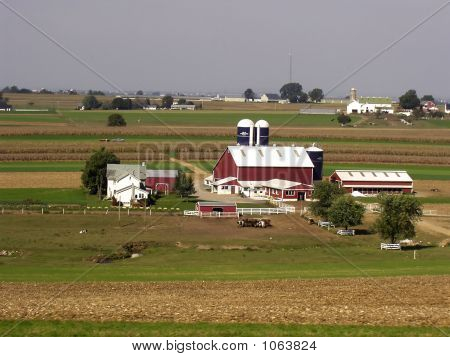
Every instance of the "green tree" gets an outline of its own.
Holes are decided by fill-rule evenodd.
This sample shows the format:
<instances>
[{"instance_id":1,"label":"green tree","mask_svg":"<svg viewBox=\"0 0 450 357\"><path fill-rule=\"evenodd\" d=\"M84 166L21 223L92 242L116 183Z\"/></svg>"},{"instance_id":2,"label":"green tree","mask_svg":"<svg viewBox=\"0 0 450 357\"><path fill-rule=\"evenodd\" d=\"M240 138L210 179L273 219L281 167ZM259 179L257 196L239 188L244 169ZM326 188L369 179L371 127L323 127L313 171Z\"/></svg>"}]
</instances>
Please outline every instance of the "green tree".
<instances>
[{"instance_id":1,"label":"green tree","mask_svg":"<svg viewBox=\"0 0 450 357\"><path fill-rule=\"evenodd\" d=\"M102 105L102 103L98 101L96 97L93 95L88 95L84 97L82 101L82 105L83 105L85 110L97 109L98 108Z\"/></svg>"},{"instance_id":2,"label":"green tree","mask_svg":"<svg viewBox=\"0 0 450 357\"><path fill-rule=\"evenodd\" d=\"M357 202L350 196L341 196L334 201L329 209L328 216L331 222L332 222L339 227L343 227L347 230L349 226L350 227L355 226L361 224L364 215L365 209L363 205Z\"/></svg>"},{"instance_id":3,"label":"green tree","mask_svg":"<svg viewBox=\"0 0 450 357\"><path fill-rule=\"evenodd\" d=\"M185 98L181 98L178 100L178 104L181 105L185 105L187 102Z\"/></svg>"},{"instance_id":4,"label":"green tree","mask_svg":"<svg viewBox=\"0 0 450 357\"><path fill-rule=\"evenodd\" d=\"M115 154L109 151L103 147L99 150L95 151L86 162L81 178L83 186L88 189L90 194L99 194L99 196L106 193L107 187L107 181L106 174L107 164L119 164L120 161Z\"/></svg>"},{"instance_id":5,"label":"green tree","mask_svg":"<svg viewBox=\"0 0 450 357\"><path fill-rule=\"evenodd\" d=\"M305 99L305 93L303 92L303 88L301 84L297 83L286 83L288 84L284 84L280 90L280 94L282 99L287 99L292 103L296 103L300 102L300 98L302 101L306 101L307 100L307 94L306 96L306 100Z\"/></svg>"},{"instance_id":6,"label":"green tree","mask_svg":"<svg viewBox=\"0 0 450 357\"><path fill-rule=\"evenodd\" d=\"M256 95L254 92L251 88L247 88L249 89L246 89L244 93L244 98L245 96L246 101L253 100L255 99Z\"/></svg>"},{"instance_id":7,"label":"green tree","mask_svg":"<svg viewBox=\"0 0 450 357\"><path fill-rule=\"evenodd\" d=\"M351 122L351 117L343 113L341 113L337 116L337 120L339 124L344 125L345 125Z\"/></svg>"},{"instance_id":8,"label":"green tree","mask_svg":"<svg viewBox=\"0 0 450 357\"><path fill-rule=\"evenodd\" d=\"M163 108L170 109L172 105L174 100L172 96L168 95L167 95L162 98L162 103L161 105Z\"/></svg>"},{"instance_id":9,"label":"green tree","mask_svg":"<svg viewBox=\"0 0 450 357\"><path fill-rule=\"evenodd\" d=\"M308 94L311 101L316 102L316 103L321 102L324 97L324 94L322 89L318 88L315 88L308 93Z\"/></svg>"},{"instance_id":10,"label":"green tree","mask_svg":"<svg viewBox=\"0 0 450 357\"><path fill-rule=\"evenodd\" d=\"M424 95L421 99L421 101L430 101L435 102L435 100L433 96L434 95Z\"/></svg>"},{"instance_id":11,"label":"green tree","mask_svg":"<svg viewBox=\"0 0 450 357\"><path fill-rule=\"evenodd\" d=\"M379 195L379 201L381 212L376 221L374 226L383 240L388 240L392 243L394 243L399 239L413 238L416 234L415 229L415 224L423 214L422 210L422 206L419 200L413 196L407 195Z\"/></svg>"},{"instance_id":12,"label":"green tree","mask_svg":"<svg viewBox=\"0 0 450 357\"><path fill-rule=\"evenodd\" d=\"M316 184L314 188L313 199L310 205L310 209L313 214L327 220L329 215L329 210L335 200L339 197L345 194L345 190L337 185L338 184L327 181L323 181Z\"/></svg>"},{"instance_id":13,"label":"green tree","mask_svg":"<svg viewBox=\"0 0 450 357\"><path fill-rule=\"evenodd\" d=\"M126 122L124 118L119 114L115 113L108 116L107 125L108 126L126 126Z\"/></svg>"},{"instance_id":14,"label":"green tree","mask_svg":"<svg viewBox=\"0 0 450 357\"><path fill-rule=\"evenodd\" d=\"M131 99L127 98L126 98L117 97L113 99L111 103L111 107L114 109L123 110L127 110L132 109L132 103Z\"/></svg>"},{"instance_id":15,"label":"green tree","mask_svg":"<svg viewBox=\"0 0 450 357\"><path fill-rule=\"evenodd\" d=\"M190 196L196 193L193 180L192 177L187 175L183 172L179 171L179 173L176 180L175 186L175 190L178 195L180 195L181 198Z\"/></svg>"},{"instance_id":16,"label":"green tree","mask_svg":"<svg viewBox=\"0 0 450 357\"><path fill-rule=\"evenodd\" d=\"M136 93L136 95L142 96L143 95L143 91L142 90L138 90Z\"/></svg>"},{"instance_id":17,"label":"green tree","mask_svg":"<svg viewBox=\"0 0 450 357\"><path fill-rule=\"evenodd\" d=\"M406 93L399 97L399 101L400 105L403 109L413 109L419 106L420 104L420 100L417 95L416 90L411 89L406 92Z\"/></svg>"},{"instance_id":18,"label":"green tree","mask_svg":"<svg viewBox=\"0 0 450 357\"><path fill-rule=\"evenodd\" d=\"M5 97L3 97L3 93L1 91L0 93L0 108L8 108L11 106L9 105L8 104L9 99Z\"/></svg>"}]
</instances>

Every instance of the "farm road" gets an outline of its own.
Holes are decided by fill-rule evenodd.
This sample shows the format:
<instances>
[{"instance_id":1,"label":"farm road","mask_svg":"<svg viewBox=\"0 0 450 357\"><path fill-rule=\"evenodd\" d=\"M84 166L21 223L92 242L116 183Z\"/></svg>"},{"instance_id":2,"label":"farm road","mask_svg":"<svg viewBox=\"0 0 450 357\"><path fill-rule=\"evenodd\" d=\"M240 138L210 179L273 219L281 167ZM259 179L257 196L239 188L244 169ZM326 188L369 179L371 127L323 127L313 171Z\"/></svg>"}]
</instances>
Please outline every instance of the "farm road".
<instances>
[{"instance_id":1,"label":"farm road","mask_svg":"<svg viewBox=\"0 0 450 357\"><path fill-rule=\"evenodd\" d=\"M204 178L212 174L186 161L174 158L171 158L170 161L178 163L190 169L193 173L194 185L199 199L206 201L238 202L242 203L243 202L251 203L255 203L255 201L251 199L241 197L237 195L220 195L210 192L204 185Z\"/></svg>"},{"instance_id":2,"label":"farm road","mask_svg":"<svg viewBox=\"0 0 450 357\"><path fill-rule=\"evenodd\" d=\"M410 277L330 279L302 280L226 282L100 282L67 284L63 283L0 283L0 319L46 319L112 321L125 321L210 322L221 323L234 322L316 324L337 324L402 326L450 326L450 276L416 276Z\"/></svg>"}]
</instances>

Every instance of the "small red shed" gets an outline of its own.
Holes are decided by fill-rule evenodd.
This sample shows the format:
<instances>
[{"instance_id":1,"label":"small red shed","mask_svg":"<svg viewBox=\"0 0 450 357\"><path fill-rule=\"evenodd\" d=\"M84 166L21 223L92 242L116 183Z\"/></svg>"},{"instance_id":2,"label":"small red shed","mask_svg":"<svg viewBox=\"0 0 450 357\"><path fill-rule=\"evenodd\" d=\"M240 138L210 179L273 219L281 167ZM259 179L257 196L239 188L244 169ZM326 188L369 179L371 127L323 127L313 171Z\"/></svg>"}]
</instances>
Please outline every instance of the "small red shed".
<instances>
[{"instance_id":1,"label":"small red shed","mask_svg":"<svg viewBox=\"0 0 450 357\"><path fill-rule=\"evenodd\" d=\"M238 217L237 207L236 203L214 202L197 202L195 207L197 212L198 212L200 217L206 216L206 217L210 216L225 217Z\"/></svg>"}]
</instances>

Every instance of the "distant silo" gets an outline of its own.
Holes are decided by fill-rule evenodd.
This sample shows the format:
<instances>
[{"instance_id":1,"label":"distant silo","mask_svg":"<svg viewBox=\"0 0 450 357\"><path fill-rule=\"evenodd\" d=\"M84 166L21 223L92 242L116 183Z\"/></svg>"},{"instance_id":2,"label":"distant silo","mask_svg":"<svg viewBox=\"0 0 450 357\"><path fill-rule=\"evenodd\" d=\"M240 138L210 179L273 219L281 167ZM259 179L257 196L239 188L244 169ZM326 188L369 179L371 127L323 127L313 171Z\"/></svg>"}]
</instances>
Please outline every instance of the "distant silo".
<instances>
[{"instance_id":1,"label":"distant silo","mask_svg":"<svg viewBox=\"0 0 450 357\"><path fill-rule=\"evenodd\" d=\"M254 122L249 119L241 119L237 125L237 144L240 145L249 146L253 146L254 140Z\"/></svg>"},{"instance_id":2,"label":"distant silo","mask_svg":"<svg viewBox=\"0 0 450 357\"><path fill-rule=\"evenodd\" d=\"M315 146L315 144L311 144L313 145L307 148L306 147L306 151L314 165L313 174L313 180L316 181L321 181L323 176L323 150Z\"/></svg>"},{"instance_id":3,"label":"distant silo","mask_svg":"<svg viewBox=\"0 0 450 357\"><path fill-rule=\"evenodd\" d=\"M267 121L263 120L258 120L255 125L254 135L255 137L255 145L260 146L268 146L269 144L269 124Z\"/></svg>"},{"instance_id":4,"label":"distant silo","mask_svg":"<svg viewBox=\"0 0 450 357\"><path fill-rule=\"evenodd\" d=\"M352 101L356 101L357 99L357 90L355 88L351 88L350 96L350 100Z\"/></svg>"}]
</instances>

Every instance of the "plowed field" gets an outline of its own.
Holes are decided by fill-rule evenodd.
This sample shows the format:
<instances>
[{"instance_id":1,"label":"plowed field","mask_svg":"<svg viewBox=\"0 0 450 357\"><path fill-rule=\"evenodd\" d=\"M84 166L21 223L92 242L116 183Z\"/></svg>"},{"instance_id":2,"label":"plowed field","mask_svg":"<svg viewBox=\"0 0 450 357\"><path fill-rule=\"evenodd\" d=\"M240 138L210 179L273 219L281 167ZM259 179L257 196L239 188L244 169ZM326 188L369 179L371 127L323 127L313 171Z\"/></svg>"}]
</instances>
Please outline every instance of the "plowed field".
<instances>
[{"instance_id":1,"label":"plowed field","mask_svg":"<svg viewBox=\"0 0 450 357\"><path fill-rule=\"evenodd\" d=\"M424 276L419 277L300 280L237 282L178 282L144 283L82 283L68 284L0 283L0 319L44 319L114 321L214 322L294 323L299 324L333 324L411 326L450 326L450 276Z\"/></svg>"}]
</instances>

